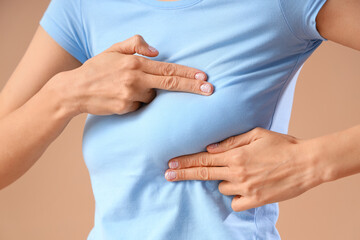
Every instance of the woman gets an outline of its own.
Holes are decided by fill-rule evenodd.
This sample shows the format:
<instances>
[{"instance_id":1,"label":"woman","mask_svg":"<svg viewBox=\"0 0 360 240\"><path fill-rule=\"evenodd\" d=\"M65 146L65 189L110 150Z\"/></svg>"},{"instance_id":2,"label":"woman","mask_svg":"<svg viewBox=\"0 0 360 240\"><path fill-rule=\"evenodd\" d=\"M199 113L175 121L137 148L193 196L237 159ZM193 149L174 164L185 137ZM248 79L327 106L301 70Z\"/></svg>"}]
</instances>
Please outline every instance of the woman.
<instances>
[{"instance_id":1,"label":"woman","mask_svg":"<svg viewBox=\"0 0 360 240\"><path fill-rule=\"evenodd\" d=\"M322 15L326 19L335 19L337 23L342 22L341 28L337 28L329 21L319 21L320 36L314 21L325 1L249 1L181 0L170 2L137 0L129 1L64 1L56 0L51 3L27 52L1 94L2 112L1 126L3 151L1 157L1 186L6 186L25 172L60 133L73 116L82 113L89 113L84 132L83 145L84 157L90 173L96 204L95 225L88 239L269 239L279 239L275 226L278 213L277 202L245 210L232 205L232 197L220 193L217 181L188 181L173 183L166 182L164 175L169 158L205 151L207 145L250 130L259 127L286 134L295 80L302 64L325 38L359 49L357 38L349 38L351 32L337 13L344 13L355 22L358 5L354 0L333 15L332 11L338 7L339 1L329 0ZM210 87L200 88L206 79L194 80L197 72L207 73ZM149 52L147 41L156 47L160 52ZM25 91L15 93L20 85L29 84ZM154 57L161 62L150 61L145 57ZM232 141L234 146L240 146L241 142ZM160 63L165 61L184 65ZM132 56L135 52L144 56ZM288 154L288 148L280 151ZM210 93L199 90L210 89Z\"/></svg>"}]
</instances>

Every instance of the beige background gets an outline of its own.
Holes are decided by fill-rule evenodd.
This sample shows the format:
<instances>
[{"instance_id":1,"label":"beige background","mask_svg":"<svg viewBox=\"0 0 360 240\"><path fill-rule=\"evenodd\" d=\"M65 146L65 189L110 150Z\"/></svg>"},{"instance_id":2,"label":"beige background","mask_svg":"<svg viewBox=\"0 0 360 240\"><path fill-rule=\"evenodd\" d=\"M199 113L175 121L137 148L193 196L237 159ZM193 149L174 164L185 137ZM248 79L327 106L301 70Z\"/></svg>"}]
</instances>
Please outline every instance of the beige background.
<instances>
[{"instance_id":1,"label":"beige background","mask_svg":"<svg viewBox=\"0 0 360 240\"><path fill-rule=\"evenodd\" d=\"M20 179L0 192L0 240L34 239L41 240L85 239L93 224L94 201L91 189L88 173L82 158L81 147L81 136L86 115L82 115L75 118L56 141L48 149L38 162ZM298 81L289 133L300 138L311 138L347 128L360 123L360 52L332 43L328 42L322 44L306 63ZM325 239L329 240L342 239L360 239L360 175L345 178L339 181L325 184L309 191L295 199L280 203L280 217L277 225L283 239L300 240ZM4 85L23 54L49 1L43 0L22 1L18 0L0 0L0 89Z\"/></svg>"}]
</instances>

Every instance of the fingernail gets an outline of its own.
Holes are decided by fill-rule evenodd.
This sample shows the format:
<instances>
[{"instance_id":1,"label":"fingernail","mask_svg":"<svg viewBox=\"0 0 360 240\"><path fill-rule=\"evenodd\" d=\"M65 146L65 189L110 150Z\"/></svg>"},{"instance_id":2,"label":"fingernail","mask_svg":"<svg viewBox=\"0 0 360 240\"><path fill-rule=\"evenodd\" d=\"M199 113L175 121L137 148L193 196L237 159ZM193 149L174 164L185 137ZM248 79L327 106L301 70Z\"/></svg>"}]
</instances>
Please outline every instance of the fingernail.
<instances>
[{"instance_id":1,"label":"fingernail","mask_svg":"<svg viewBox=\"0 0 360 240\"><path fill-rule=\"evenodd\" d=\"M148 49L152 52L157 52L157 49L151 46L149 46Z\"/></svg>"},{"instance_id":2,"label":"fingernail","mask_svg":"<svg viewBox=\"0 0 360 240\"><path fill-rule=\"evenodd\" d=\"M172 171L168 171L167 173L166 171L165 177L166 179L171 180L175 178L176 176L176 172Z\"/></svg>"},{"instance_id":3,"label":"fingernail","mask_svg":"<svg viewBox=\"0 0 360 240\"><path fill-rule=\"evenodd\" d=\"M178 162L176 161L172 161L169 163L169 167L172 168L177 168L178 166Z\"/></svg>"},{"instance_id":4,"label":"fingernail","mask_svg":"<svg viewBox=\"0 0 360 240\"><path fill-rule=\"evenodd\" d=\"M209 145L208 148L213 149L219 146L219 143L216 143Z\"/></svg>"},{"instance_id":5,"label":"fingernail","mask_svg":"<svg viewBox=\"0 0 360 240\"><path fill-rule=\"evenodd\" d=\"M204 73L199 73L201 72L195 74L195 78L198 80L205 80L206 77Z\"/></svg>"},{"instance_id":6,"label":"fingernail","mask_svg":"<svg viewBox=\"0 0 360 240\"><path fill-rule=\"evenodd\" d=\"M201 85L200 88L202 92L209 93L211 92L211 88L210 84L205 83Z\"/></svg>"}]
</instances>

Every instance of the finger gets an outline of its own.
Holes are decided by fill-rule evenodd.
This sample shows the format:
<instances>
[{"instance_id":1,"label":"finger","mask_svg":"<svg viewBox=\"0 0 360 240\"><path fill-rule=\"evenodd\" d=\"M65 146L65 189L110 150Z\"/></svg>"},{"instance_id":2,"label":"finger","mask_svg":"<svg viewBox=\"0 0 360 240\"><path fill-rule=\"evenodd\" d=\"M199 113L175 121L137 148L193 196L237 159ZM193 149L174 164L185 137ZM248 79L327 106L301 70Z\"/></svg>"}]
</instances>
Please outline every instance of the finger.
<instances>
[{"instance_id":1,"label":"finger","mask_svg":"<svg viewBox=\"0 0 360 240\"><path fill-rule=\"evenodd\" d=\"M228 165L228 161L223 154L213 154L213 155L206 152L202 152L194 154L186 155L174 158L170 160L169 161L169 167L173 169L178 169L194 167L201 167L222 166L226 166Z\"/></svg>"},{"instance_id":2,"label":"finger","mask_svg":"<svg viewBox=\"0 0 360 240\"><path fill-rule=\"evenodd\" d=\"M219 183L218 188L220 193L224 195L238 195L242 193L238 190L237 184L235 184L229 181L223 181Z\"/></svg>"},{"instance_id":3,"label":"finger","mask_svg":"<svg viewBox=\"0 0 360 240\"><path fill-rule=\"evenodd\" d=\"M156 75L167 76L178 76L193 79L206 81L207 77L206 73L195 68L190 67L183 65L174 63L170 63L153 60L149 59L139 56L137 56L140 60L142 64L141 65L141 70L142 70L147 73Z\"/></svg>"},{"instance_id":4,"label":"finger","mask_svg":"<svg viewBox=\"0 0 360 240\"><path fill-rule=\"evenodd\" d=\"M145 73L144 76L144 87L162 89L170 91L177 91L194 93L204 95L211 95L214 89L213 85L205 81L199 80L194 81L194 80L187 78L176 76L163 76L153 75Z\"/></svg>"},{"instance_id":5,"label":"finger","mask_svg":"<svg viewBox=\"0 0 360 240\"><path fill-rule=\"evenodd\" d=\"M127 110L129 111L127 112L131 112L135 111L140 108L141 104L139 101L135 101L133 102L129 105L129 106Z\"/></svg>"},{"instance_id":6,"label":"finger","mask_svg":"<svg viewBox=\"0 0 360 240\"><path fill-rule=\"evenodd\" d=\"M167 170L165 173L165 178L170 181L195 180L201 180L205 181L210 180L228 180L229 174L229 168L227 167L196 167L194 168L190 168L174 170Z\"/></svg>"},{"instance_id":7,"label":"finger","mask_svg":"<svg viewBox=\"0 0 360 240\"><path fill-rule=\"evenodd\" d=\"M211 144L206 147L207 151L211 153L218 153L226 151L230 149L247 145L259 138L263 135L264 131L268 131L265 129L257 127L249 131L242 134L236 136L232 136L218 143Z\"/></svg>"},{"instance_id":8,"label":"finger","mask_svg":"<svg viewBox=\"0 0 360 240\"><path fill-rule=\"evenodd\" d=\"M137 53L146 56L153 57L157 56L159 52L154 48L147 43L141 35L137 34L121 42L116 43L106 50L107 51L115 51L124 54L133 54Z\"/></svg>"},{"instance_id":9,"label":"finger","mask_svg":"<svg viewBox=\"0 0 360 240\"><path fill-rule=\"evenodd\" d=\"M156 96L156 91L153 89L146 89L148 90L142 93L140 93L135 97L137 101L139 101L145 103L150 103Z\"/></svg>"},{"instance_id":10,"label":"finger","mask_svg":"<svg viewBox=\"0 0 360 240\"><path fill-rule=\"evenodd\" d=\"M262 204L256 201L249 197L239 196L235 196L232 201L231 204L232 209L237 212L242 211L244 211L252 208L261 206Z\"/></svg>"}]
</instances>

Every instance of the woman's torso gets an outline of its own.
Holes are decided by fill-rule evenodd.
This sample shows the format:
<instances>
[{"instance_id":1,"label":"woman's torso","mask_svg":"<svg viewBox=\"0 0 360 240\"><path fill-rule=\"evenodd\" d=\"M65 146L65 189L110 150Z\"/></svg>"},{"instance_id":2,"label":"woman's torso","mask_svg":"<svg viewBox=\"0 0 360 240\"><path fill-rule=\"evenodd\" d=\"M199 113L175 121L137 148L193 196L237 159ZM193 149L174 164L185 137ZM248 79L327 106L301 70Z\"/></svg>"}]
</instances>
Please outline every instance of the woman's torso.
<instances>
[{"instance_id":1,"label":"woman's torso","mask_svg":"<svg viewBox=\"0 0 360 240\"><path fill-rule=\"evenodd\" d=\"M211 97L189 93L157 90L157 97L149 104L142 106L139 110L123 115L100 116L88 115L83 136L83 155L90 174L96 204L95 215L95 224L88 239L252 239L260 238L279 239L275 226L278 214L277 203L241 212L234 212L230 207L232 197L220 194L217 188L219 181L197 181L167 182L164 177L168 161L173 157L205 151L207 145L247 131L257 126L269 129L276 125L287 129L292 100L293 88L289 88L289 83L296 80L296 73L306 59L321 42L315 42L310 45L295 38L289 29L276 0L265 1L255 0L240 1L236 0L223 1L213 0L182 0L175 2L160 2L140 0L124 1L109 0L101 1L92 0L83 5L84 26L87 37L87 50L90 58L117 42L122 41L136 34L142 35L147 42L159 50L159 55L154 60L178 63L200 69L208 74L208 81L214 85L215 90ZM275 111L282 111L282 117L276 118Z\"/></svg>"}]
</instances>

